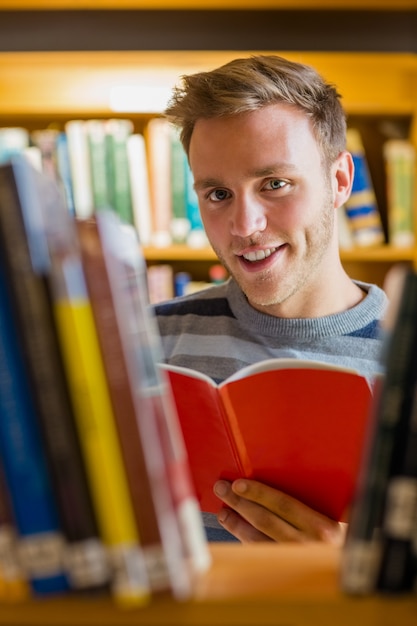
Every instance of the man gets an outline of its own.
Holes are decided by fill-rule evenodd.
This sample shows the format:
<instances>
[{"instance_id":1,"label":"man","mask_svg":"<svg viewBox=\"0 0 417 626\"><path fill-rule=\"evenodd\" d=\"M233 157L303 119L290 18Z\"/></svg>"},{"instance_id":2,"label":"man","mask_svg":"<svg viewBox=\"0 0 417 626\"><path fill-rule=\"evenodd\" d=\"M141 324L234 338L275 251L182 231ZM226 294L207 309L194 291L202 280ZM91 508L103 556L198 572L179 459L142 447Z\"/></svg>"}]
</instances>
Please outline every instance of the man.
<instances>
[{"instance_id":1,"label":"man","mask_svg":"<svg viewBox=\"0 0 417 626\"><path fill-rule=\"evenodd\" d=\"M380 288L351 280L339 260L337 210L350 195L354 171L351 155L345 149L346 123L338 92L311 68L279 57L266 55L235 60L218 69L185 77L182 85L175 89L166 114L181 130L181 138L190 163L204 226L212 247L232 277L226 284L155 307L167 362L201 370L219 382L247 364L271 357L292 357L324 361L350 367L371 378L378 371L381 341L377 327L386 307L386 296ZM342 541L343 527L285 494L254 481L240 479L231 484L220 480L213 488L225 505L216 518L204 516L210 540L236 539L242 541Z\"/></svg>"}]
</instances>

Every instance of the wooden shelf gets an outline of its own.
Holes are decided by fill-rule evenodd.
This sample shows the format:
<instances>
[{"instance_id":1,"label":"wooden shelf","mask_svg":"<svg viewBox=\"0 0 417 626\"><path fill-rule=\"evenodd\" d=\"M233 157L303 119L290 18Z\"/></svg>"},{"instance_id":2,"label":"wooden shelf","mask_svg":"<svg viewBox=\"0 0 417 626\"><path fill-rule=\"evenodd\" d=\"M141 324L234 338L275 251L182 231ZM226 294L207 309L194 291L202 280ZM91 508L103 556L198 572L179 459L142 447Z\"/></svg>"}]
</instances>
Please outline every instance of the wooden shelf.
<instances>
[{"instance_id":1,"label":"wooden shelf","mask_svg":"<svg viewBox=\"0 0 417 626\"><path fill-rule=\"evenodd\" d=\"M149 247L145 247L143 251L147 261L189 261L217 261L217 258L214 252L210 247L200 248L192 248L186 245L174 245L165 248Z\"/></svg>"},{"instance_id":2,"label":"wooden shelf","mask_svg":"<svg viewBox=\"0 0 417 626\"><path fill-rule=\"evenodd\" d=\"M392 246L386 245L385 246L369 247L358 247L350 249L341 249L340 253L341 255L342 261L351 262L388 262L392 263L401 262L414 262L416 258L416 250L413 248L396 248Z\"/></svg>"},{"instance_id":3,"label":"wooden shelf","mask_svg":"<svg viewBox=\"0 0 417 626\"><path fill-rule=\"evenodd\" d=\"M366 247L357 247L349 249L341 249L341 257L343 261L352 262L412 262L415 260L416 252L413 248L396 248L392 246L384 245L386 246ZM168 247L145 247L143 251L145 258L149 261L176 261L181 260L204 261L216 261L217 258L214 252L210 247L198 248L192 248L186 245L173 245Z\"/></svg>"},{"instance_id":4,"label":"wooden shelf","mask_svg":"<svg viewBox=\"0 0 417 626\"><path fill-rule=\"evenodd\" d=\"M111 97L114 86L148 84L150 80L159 85L170 87L177 82L182 74L211 69L234 58L238 55L247 56L258 51L237 52L231 51L103 51L67 51L63 52L0 52L0 125L4 125L2 118L15 119L40 116L53 122L55 116L75 117L79 115L112 116ZM349 115L413 115L416 109L415 91L416 87L417 55L409 53L351 53L296 52L276 51L290 59L313 65L331 82L336 83L343 96L343 103ZM125 112L127 116L135 114L134 108Z\"/></svg>"},{"instance_id":5,"label":"wooden shelf","mask_svg":"<svg viewBox=\"0 0 417 626\"><path fill-rule=\"evenodd\" d=\"M306 0L199 0L196 4L195 0L120 0L116 3L112 0L2 0L0 10L43 10L86 9L90 10L117 9L167 9L171 10L194 9L258 9L297 9L304 10L309 9L320 10L324 9L339 10L348 9L379 10L392 10L411 9L416 7L415 0Z\"/></svg>"},{"instance_id":6,"label":"wooden shelf","mask_svg":"<svg viewBox=\"0 0 417 626\"><path fill-rule=\"evenodd\" d=\"M340 591L338 574L340 559L340 550L332 546L317 544L304 545L263 543L250 545L230 544L212 544L213 563L211 569L197 581L193 599L184 603L175 602L169 599L152 601L148 607L129 611L120 609L109 599L79 598L47 599L0 607L0 625L5 626L113 626L163 626L212 626L216 624L232 626L351 626L356 623L366 626L390 626L397 623L403 626L414 626L416 618L416 597L411 595L393 598L374 596L355 598L349 597Z\"/></svg>"}]
</instances>

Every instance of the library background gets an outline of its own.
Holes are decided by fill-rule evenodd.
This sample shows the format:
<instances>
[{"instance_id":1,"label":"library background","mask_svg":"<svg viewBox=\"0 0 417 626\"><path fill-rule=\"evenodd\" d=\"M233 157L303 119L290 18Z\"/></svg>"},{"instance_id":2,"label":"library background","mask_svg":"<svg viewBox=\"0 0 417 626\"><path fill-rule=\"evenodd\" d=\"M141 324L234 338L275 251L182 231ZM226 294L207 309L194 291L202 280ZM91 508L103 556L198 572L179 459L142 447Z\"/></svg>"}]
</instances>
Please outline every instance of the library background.
<instances>
[{"instance_id":1,"label":"library background","mask_svg":"<svg viewBox=\"0 0 417 626\"><path fill-rule=\"evenodd\" d=\"M0 155L8 141L19 142L36 164L51 165L51 146L66 134L69 159L81 166L87 154L77 141L81 135L89 137L89 150L97 149L96 166L99 173L89 179L90 193L112 193L100 186L100 143L105 135L125 142L123 171L142 171L141 189L136 189L131 176L119 192L124 209L139 231L148 268L150 294L154 301L225 277L204 237L195 210L186 164L174 157L176 138L168 134L160 116L171 87L181 74L212 68L234 57L255 52L274 52L312 65L339 88L347 112L352 145L367 184L368 213L364 225L355 215L356 204L344 208L340 238L342 261L352 277L382 285L388 269L399 262L417 270L416 203L412 185L416 175L417 121L417 0L287 0L200 0L197 4L189 0L98 0L91 2L80 0L2 0L0 7ZM340 550L327 546L258 545L254 546L217 545L210 548L213 565L196 579L192 598L180 603L164 596L137 610L122 610L106 596L69 596L0 603L0 625L40 625L207 624L290 624L351 625L356 620L365 625L415 624L417 612L416 594L349 596L340 590ZM67 189L67 201L82 207L84 189L77 192L75 179L71 197ZM172 169L183 178L182 188L176 189L169 183ZM401 194L397 189L399 175Z\"/></svg>"}]
</instances>

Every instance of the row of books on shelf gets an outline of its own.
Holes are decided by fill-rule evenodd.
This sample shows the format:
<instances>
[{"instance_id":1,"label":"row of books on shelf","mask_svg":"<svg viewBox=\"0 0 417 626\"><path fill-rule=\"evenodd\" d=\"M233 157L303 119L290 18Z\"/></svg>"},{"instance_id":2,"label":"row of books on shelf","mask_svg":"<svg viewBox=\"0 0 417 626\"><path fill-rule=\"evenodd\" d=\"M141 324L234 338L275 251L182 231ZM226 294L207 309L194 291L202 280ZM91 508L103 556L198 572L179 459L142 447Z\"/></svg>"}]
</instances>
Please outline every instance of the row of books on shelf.
<instances>
[{"instance_id":1,"label":"row of books on shelf","mask_svg":"<svg viewBox=\"0 0 417 626\"><path fill-rule=\"evenodd\" d=\"M30 132L22 127L10 127L0 128L0 162L14 153L23 151L35 166L59 182L64 188L68 209L72 214L82 218L90 217L95 210L112 209L117 213L122 221L136 227L142 245L165 247L175 243L186 243L194 247L204 247L207 243L200 216L191 170L177 133L169 122L162 118L155 118L149 121L144 134L135 132L131 119L107 119L71 120L64 124L63 130L48 128Z\"/></svg>"},{"instance_id":2,"label":"row of books on shelf","mask_svg":"<svg viewBox=\"0 0 417 626\"><path fill-rule=\"evenodd\" d=\"M416 170L415 149L411 141L404 139L387 139L383 146L383 159L385 167L385 188L387 209L386 220L387 233L385 233L383 221L378 203L365 149L360 132L354 128L347 128L347 148L352 154L355 170L351 196L343 208L344 213L341 217L341 226L339 232L341 246L347 248L354 246L370 246L388 243L398 248L411 247L415 244L415 174Z\"/></svg>"},{"instance_id":3,"label":"row of books on shelf","mask_svg":"<svg viewBox=\"0 0 417 626\"><path fill-rule=\"evenodd\" d=\"M102 211L90 218L74 218L68 212L57 184L35 170L21 154L0 167L0 600L81 591L108 591L122 606L140 606L161 592L183 600L191 595L196 574L209 566L210 558L182 434L168 378L156 365L161 359L160 338L148 308L145 265L134 229L120 221L113 211Z\"/></svg>"},{"instance_id":4,"label":"row of books on shelf","mask_svg":"<svg viewBox=\"0 0 417 626\"><path fill-rule=\"evenodd\" d=\"M150 303L154 304L177 297L191 294L215 284L219 284L225 281L228 277L228 273L222 264L216 263L211 266L208 270L208 280L195 280L190 272L182 271L175 272L173 266L167 263L151 265L147 268L147 278L149 298Z\"/></svg>"},{"instance_id":5,"label":"row of books on shelf","mask_svg":"<svg viewBox=\"0 0 417 626\"><path fill-rule=\"evenodd\" d=\"M80 217L88 217L96 209L111 208L126 222L135 225L142 244L164 247L177 243L186 243L192 247L203 247L208 244L201 219L191 171L177 132L165 118L154 118L147 123L143 134L135 132L133 122L128 119L106 119L69 120L61 131L51 128L30 132L24 128L0 128L0 161L14 152L23 150L39 168L60 181L65 190L69 211ZM415 148L408 139L386 139L383 149L385 168L387 211L385 231L360 131L349 127L347 134L347 147L352 153L355 166L355 176L351 197L343 208L345 227L341 226L341 245L345 247L378 245L387 242L398 247L414 246L415 239L414 211L415 207Z\"/></svg>"}]
</instances>

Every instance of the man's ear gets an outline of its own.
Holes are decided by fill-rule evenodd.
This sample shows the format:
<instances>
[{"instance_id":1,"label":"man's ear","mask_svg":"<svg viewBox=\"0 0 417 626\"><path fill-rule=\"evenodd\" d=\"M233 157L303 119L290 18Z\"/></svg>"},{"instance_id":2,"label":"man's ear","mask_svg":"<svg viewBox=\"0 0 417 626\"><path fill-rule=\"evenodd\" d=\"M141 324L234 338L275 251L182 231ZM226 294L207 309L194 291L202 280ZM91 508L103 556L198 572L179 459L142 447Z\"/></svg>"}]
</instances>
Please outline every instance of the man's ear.
<instances>
[{"instance_id":1,"label":"man's ear","mask_svg":"<svg viewBox=\"0 0 417 626\"><path fill-rule=\"evenodd\" d=\"M354 165L352 157L350 153L346 151L342 151L338 156L332 166L331 172L332 174L333 194L334 202L334 208L338 208L344 204L348 199L351 193L354 175Z\"/></svg>"}]
</instances>

